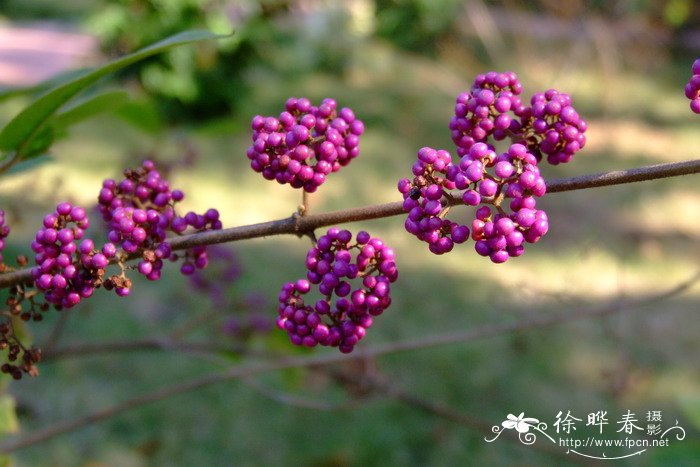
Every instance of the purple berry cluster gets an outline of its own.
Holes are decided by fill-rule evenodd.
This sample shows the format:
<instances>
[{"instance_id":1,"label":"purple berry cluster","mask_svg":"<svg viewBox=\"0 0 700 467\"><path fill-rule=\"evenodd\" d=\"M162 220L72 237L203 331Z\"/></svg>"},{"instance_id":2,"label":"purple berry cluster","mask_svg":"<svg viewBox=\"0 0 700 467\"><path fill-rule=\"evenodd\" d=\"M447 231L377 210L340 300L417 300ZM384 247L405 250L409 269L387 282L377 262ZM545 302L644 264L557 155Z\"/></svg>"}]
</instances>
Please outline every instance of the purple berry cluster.
<instances>
[{"instance_id":1,"label":"purple berry cluster","mask_svg":"<svg viewBox=\"0 0 700 467\"><path fill-rule=\"evenodd\" d=\"M203 214L197 214L191 211L187 213L184 217L174 219L172 228L175 233L180 234L185 232L189 226L196 232L200 232L208 230L220 230L222 227L218 210L210 208ZM191 275L197 270L205 269L208 264L208 250L206 246L199 245L186 250L183 262L180 268L181 273L185 275ZM177 256L171 255L171 260L176 260Z\"/></svg>"},{"instance_id":2,"label":"purple berry cluster","mask_svg":"<svg viewBox=\"0 0 700 467\"><path fill-rule=\"evenodd\" d=\"M572 105L571 97L554 89L550 89L543 93L536 93L531 100L531 107L526 108L521 116L522 125L521 132L525 137L525 143L537 158L541 159L543 154L547 156L547 162L554 165L570 162L575 154L585 145L586 140L584 134L587 128L587 124L579 115Z\"/></svg>"},{"instance_id":3,"label":"purple berry cluster","mask_svg":"<svg viewBox=\"0 0 700 467\"><path fill-rule=\"evenodd\" d=\"M9 235L10 231L10 227L6 223L5 214L4 210L0 209L0 265L2 265L4 260L3 257L3 251L5 247L5 240Z\"/></svg>"},{"instance_id":4,"label":"purple berry cluster","mask_svg":"<svg viewBox=\"0 0 700 467\"><path fill-rule=\"evenodd\" d=\"M470 230L467 225L457 223L446 218L449 208L460 201L469 206L479 206L471 225L471 236L475 242L475 249L481 256L489 256L494 263L503 263L510 257L520 256L524 250L523 243L536 243L548 230L547 216L544 211L536 209L536 198L546 194L546 184L539 171L536 157L522 144L512 144L507 151L498 155L487 143L475 143L457 164L452 164L448 151L423 148L418 152L418 161L414 166L414 180L402 179L397 183L404 200L403 208L409 214L404 224L407 231L428 244L430 251L436 254L443 254L452 250L455 244L463 243L469 238ZM455 188L461 192L461 201L448 191ZM510 199L509 213L501 206L504 199ZM435 176L436 172L444 174L444 178ZM434 165L438 160L440 172ZM494 213L487 204L495 207Z\"/></svg>"},{"instance_id":5,"label":"purple berry cluster","mask_svg":"<svg viewBox=\"0 0 700 467\"><path fill-rule=\"evenodd\" d=\"M7 361L0 370L18 379L25 373L32 375L39 374L36 366L41 357L40 349L24 347L15 336L12 317L28 320L40 321L52 304L58 310L71 308L92 295L95 289L101 287L115 291L120 297L129 295L132 283L125 273L130 268L125 263L130 256L140 253L141 259L137 267L138 271L152 281L159 278L164 259L179 260L166 240L168 233L181 234L188 230L196 232L223 228L217 210L211 208L202 215L191 212L182 217L177 216L174 205L185 197L181 190L171 190L167 181L163 179L152 161L146 160L139 169L125 171L125 178L119 182L110 179L104 182L98 198L98 209L108 226L108 242L100 247L85 234L91 224L85 210L68 202L59 203L53 213L46 215L31 245L35 264L31 271L33 284L20 284L12 287L6 303L9 312L0 317L0 350L8 349ZM198 246L185 251L181 272L188 275L207 266L208 259L206 247ZM0 210L0 256L9 230L5 225L4 212ZM106 277L106 269L112 262L120 264L121 273ZM16 259L21 267L28 263L27 257L21 256ZM36 300L34 287L44 295L44 301ZM7 270L0 257L0 272Z\"/></svg>"},{"instance_id":6,"label":"purple berry cluster","mask_svg":"<svg viewBox=\"0 0 700 467\"><path fill-rule=\"evenodd\" d=\"M316 191L330 173L338 171L358 156L360 137L364 131L364 125L349 108L343 108L338 111L336 100L325 98L319 106L315 106L306 98L291 98L286 101L285 110L276 118L257 115L251 120L253 145L248 148L247 153L252 169L260 173L268 180L275 180L281 184L289 184L295 188L301 188L310 193Z\"/></svg>"},{"instance_id":7,"label":"purple berry cluster","mask_svg":"<svg viewBox=\"0 0 700 467\"><path fill-rule=\"evenodd\" d=\"M473 145L479 142L490 143L491 137L495 142L510 138L511 142L524 144L539 160L546 154L548 163L555 164L569 162L577 152L585 146L585 133L587 125L574 108L570 96L552 89L534 95L530 100L530 107L524 104L520 96L523 89L515 73L511 72L499 73L493 71L477 76L470 91L457 95L455 107L455 115L451 120L449 126L452 138L460 157L465 155Z\"/></svg>"},{"instance_id":8,"label":"purple berry cluster","mask_svg":"<svg viewBox=\"0 0 700 467\"><path fill-rule=\"evenodd\" d=\"M357 234L355 243L351 231L332 228L319 238L315 246L309 250L306 258L307 278L285 283L279 295L277 326L287 332L293 344L313 347L317 345L338 347L341 352L349 353L364 336L373 322L373 317L380 315L391 304L390 285L399 277L394 258L394 251L378 238L371 238L367 232L362 231ZM312 305L304 302L304 296L312 290L315 285L322 297ZM351 281L360 281L362 285L354 286Z\"/></svg>"},{"instance_id":9,"label":"purple berry cluster","mask_svg":"<svg viewBox=\"0 0 700 467\"><path fill-rule=\"evenodd\" d=\"M164 259L178 260L178 256L172 253L170 246L166 240L168 233L182 234L190 228L194 231L217 230L222 228L218 210L210 209L202 215L191 212L182 217L177 216L175 204L184 199L184 193L177 189L171 190L168 181L162 177L153 161L147 160L137 169L129 169L124 172L125 178L118 182L112 179L104 180L98 199L98 208L109 228L108 239L129 255L141 250L141 259L137 267L139 272L151 281L160 279ZM186 251L185 260L181 267L181 272L186 275L192 274L194 270L206 267L207 263L206 247L198 246Z\"/></svg>"},{"instance_id":10,"label":"purple berry cluster","mask_svg":"<svg viewBox=\"0 0 700 467\"><path fill-rule=\"evenodd\" d=\"M404 200L403 206L408 215L404 225L406 230L422 241L428 243L430 251L436 254L442 254L451 251L455 243L460 244L467 240L469 236L469 228L465 225L460 225L445 218L446 211L450 204L449 194L444 190L453 190L456 186L453 176L451 180L447 173L453 169L452 157L448 151L423 147L418 152L418 158L412 168L414 176L413 180L401 179L398 184L398 189L403 194Z\"/></svg>"},{"instance_id":11,"label":"purple berry cluster","mask_svg":"<svg viewBox=\"0 0 700 467\"><path fill-rule=\"evenodd\" d=\"M31 247L35 254L35 266L31 271L37 288L44 292L45 300L60 309L73 307L83 299L91 296L95 288L101 285L105 269L116 254L116 249L113 244L107 243L99 250L95 249L94 242L88 238L83 238L89 225L89 220L83 208L64 202L58 204L54 213L44 216L43 227L37 233Z\"/></svg>"},{"instance_id":12,"label":"purple berry cluster","mask_svg":"<svg viewBox=\"0 0 700 467\"><path fill-rule=\"evenodd\" d=\"M548 220L545 212L536 208L536 198L545 195L546 185L540 174L535 156L527 151L526 147L517 143L510 146L507 152L497 155L484 143L473 145L468 155L463 157L454 177L461 180L460 173L471 182L464 193L463 200L466 204L472 205L476 202L487 202L494 205L495 209L485 205L478 208L472 223L472 237L475 241L475 249L479 255L490 257L493 263L504 263L508 258L520 256L524 251L524 243L536 243L548 230ZM510 213L494 201L501 197L511 200L509 204ZM481 177L477 178L480 171Z\"/></svg>"},{"instance_id":13,"label":"purple berry cluster","mask_svg":"<svg viewBox=\"0 0 700 467\"><path fill-rule=\"evenodd\" d=\"M522 86L514 72L499 73L493 72L478 75L475 79L470 92L461 93L457 97L455 107L455 115L451 120L449 126L454 144L456 144L459 156L463 156L474 143L487 141L491 137L500 140L504 139L512 127L517 128L518 124L514 117L522 115L525 109L519 96L522 91Z\"/></svg>"},{"instance_id":14,"label":"purple berry cluster","mask_svg":"<svg viewBox=\"0 0 700 467\"><path fill-rule=\"evenodd\" d=\"M458 95L449 128L460 160L455 164L449 152L425 147L418 151L418 159L412 167L413 179L404 178L398 181L398 189L403 197L403 208L408 215L404 224L406 230L428 244L431 252L441 254L451 251L455 244L464 243L471 236L478 254L489 257L495 264L523 254L525 243L536 243L549 229L546 212L537 208L536 199L544 195L547 187L538 166L545 154L547 162L554 165L571 161L574 155L584 147L587 125L574 108L570 96L552 89L534 95L527 107L520 98L523 88L514 72L499 73L491 71L476 77L470 91ZM475 217L470 223L446 218L450 209L455 203L476 207ZM510 139L510 144L506 152L497 153L495 143Z\"/></svg>"},{"instance_id":15,"label":"purple berry cluster","mask_svg":"<svg viewBox=\"0 0 700 467\"><path fill-rule=\"evenodd\" d=\"M690 107L691 111L697 114L700 114L700 59L696 59L693 64L691 70L693 76L689 80L689 81L685 87L685 95L690 101Z\"/></svg>"}]
</instances>

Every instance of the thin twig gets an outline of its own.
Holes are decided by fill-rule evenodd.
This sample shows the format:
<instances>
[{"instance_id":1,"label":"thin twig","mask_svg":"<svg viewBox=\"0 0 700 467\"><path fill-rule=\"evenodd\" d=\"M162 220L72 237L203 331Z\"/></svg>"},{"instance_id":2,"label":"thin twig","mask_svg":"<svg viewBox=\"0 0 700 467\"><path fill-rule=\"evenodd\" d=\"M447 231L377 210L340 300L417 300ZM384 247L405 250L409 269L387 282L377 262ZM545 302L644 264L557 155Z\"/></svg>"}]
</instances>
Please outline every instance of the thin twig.
<instances>
[{"instance_id":1,"label":"thin twig","mask_svg":"<svg viewBox=\"0 0 700 467\"><path fill-rule=\"evenodd\" d=\"M243 378L244 383L263 396L281 404L300 408L325 411L338 411L347 410L359 406L362 401L357 399L353 399L341 402L330 402L307 399L299 397L295 395L273 389L263 384L255 378L251 377L249 378Z\"/></svg>"},{"instance_id":2,"label":"thin twig","mask_svg":"<svg viewBox=\"0 0 700 467\"><path fill-rule=\"evenodd\" d=\"M246 352L245 347L241 345L230 345L201 342L188 342L178 341L168 338L161 339L157 338L147 338L132 340L74 344L46 350L42 353L42 362L49 362L55 360L76 357L87 357L105 353L140 351L149 350L172 351L187 353L228 353L241 354Z\"/></svg>"},{"instance_id":3,"label":"thin twig","mask_svg":"<svg viewBox=\"0 0 700 467\"><path fill-rule=\"evenodd\" d=\"M383 355L471 341L507 333L551 326L596 317L600 317L622 311L655 303L677 295L689 289L700 279L700 270L689 279L669 289L640 299L625 301L617 301L587 310L575 312L574 311L507 323L480 326L462 331L399 342L387 343L357 350L352 354L324 353L311 356L300 356L282 357L274 361L250 363L233 367L223 372L215 373L182 383L165 387L133 398L85 416L55 424L19 437L7 438L0 443L0 452L6 453L27 447L96 422L102 421L138 407L215 384L232 380L285 369L337 364L357 359L367 359Z\"/></svg>"},{"instance_id":4,"label":"thin twig","mask_svg":"<svg viewBox=\"0 0 700 467\"><path fill-rule=\"evenodd\" d=\"M302 204L300 208L300 215L303 216L309 215L310 211L310 205L309 201L310 199L309 194L306 190L302 190Z\"/></svg>"},{"instance_id":5,"label":"thin twig","mask_svg":"<svg viewBox=\"0 0 700 467\"><path fill-rule=\"evenodd\" d=\"M49 352L55 346L62 335L66 327L68 320L71 315L71 309L62 310L57 321L54 326L45 343L42 347L42 352Z\"/></svg>"},{"instance_id":6,"label":"thin twig","mask_svg":"<svg viewBox=\"0 0 700 467\"><path fill-rule=\"evenodd\" d=\"M463 413L448 405L432 400L424 399L409 393L395 385L391 384L387 378L382 378L382 381L374 380L369 381L370 388L386 396L411 408L421 410L425 412L456 423L472 430L480 432L486 435L493 435L492 424L467 414ZM566 459L571 462L588 465L592 463L566 454L566 451L558 450L548 445L532 444L524 447L537 450L548 455ZM504 431L504 435L508 440L519 442L513 431Z\"/></svg>"},{"instance_id":7,"label":"thin twig","mask_svg":"<svg viewBox=\"0 0 700 467\"><path fill-rule=\"evenodd\" d=\"M178 340L180 339L200 326L207 324L213 319L221 315L221 310L216 308L211 309L206 309L200 313L191 317L171 331L168 336L172 340Z\"/></svg>"},{"instance_id":8,"label":"thin twig","mask_svg":"<svg viewBox=\"0 0 700 467\"><path fill-rule=\"evenodd\" d=\"M308 235L318 228L345 223L388 217L404 214L402 202L395 202L317 214L301 216L297 213L289 218L213 231L208 231L167 239L173 250L181 250L200 245L209 245L284 234L291 234L299 236ZM552 193L606 186L700 173L700 159L688 161L654 165L637 168L552 180L546 183L548 192ZM0 289L25 282L32 282L31 268L24 269L0 274ZM456 204L462 202L460 196L454 196Z\"/></svg>"}]
</instances>

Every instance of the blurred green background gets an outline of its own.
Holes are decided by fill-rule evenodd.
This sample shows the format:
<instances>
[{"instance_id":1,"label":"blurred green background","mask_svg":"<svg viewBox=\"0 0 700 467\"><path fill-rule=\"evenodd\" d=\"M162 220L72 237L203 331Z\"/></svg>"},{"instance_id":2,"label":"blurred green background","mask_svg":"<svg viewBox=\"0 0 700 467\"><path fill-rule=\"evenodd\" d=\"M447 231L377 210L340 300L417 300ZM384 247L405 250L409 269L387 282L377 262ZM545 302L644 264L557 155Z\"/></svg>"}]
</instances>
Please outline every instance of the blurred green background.
<instances>
[{"instance_id":1,"label":"blurred green background","mask_svg":"<svg viewBox=\"0 0 700 467\"><path fill-rule=\"evenodd\" d=\"M570 165L544 168L547 179L696 158L698 117L690 113L683 89L700 46L700 7L690 0L537 2L428 0L276 1L139 0L54 2L47 0L4 0L0 26L79 32L96 38L94 50L81 59L86 66L134 50L176 32L195 27L237 34L221 41L182 47L134 66L98 87L128 89L133 101L114 113L77 126L54 148L51 162L0 180L0 202L12 227L6 258L29 253L28 241L44 215L63 199L91 206L104 178L117 178L122 170L149 156L172 166L173 185L186 191L184 209L219 208L226 227L288 217L301 201L298 191L266 181L248 168L249 122L254 114L277 115L288 96L334 97L366 123L361 156L311 196L311 211L318 212L399 200L395 181L408 175L418 147L452 148L448 127L456 95L469 88L475 74L492 70L517 72L527 95L553 87L572 95L577 109L589 121L588 144ZM567 465L583 458L548 453L504 439L486 444L484 432L329 376L325 371L299 369L228 382L154 403L12 454L14 465L140 466L145 465ZM476 255L469 244L438 258L404 232L400 218L350 224L352 230L366 229L396 248L401 277L392 290L393 304L375 323L360 347L413 339L452 331L579 310L671 288L696 272L700 257L698 178L692 176L546 196L541 203L550 216L550 233L522 257L497 266ZM666 428L677 420L688 436L617 465L695 465L700 456L699 286L678 297L606 317L429 349L406 352L333 368L360 378L364 367L417 398L446 406L489 427L521 412L551 424L560 410L584 419L589 412L609 411L609 438L619 437L617 420L630 409L642 421L647 411L662 410ZM103 408L145 392L239 364L284 354L338 352L334 349L294 349L281 331L243 336L223 332L232 318L243 324L252 314L273 323L280 284L303 275L308 239L274 237L233 244L242 272L226 292L225 306L213 306L207 295L194 292L172 266L157 285L137 280L131 297L123 300L102 292L71 312L54 313L28 330L36 344L60 348L84 342L124 341L184 331L185 342L247 346L257 357L150 351L104 353L44 362L41 377L2 384L16 402L21 432L26 433ZM0 123L5 123L33 98L23 94L0 101ZM292 396L320 406L310 407L278 400Z\"/></svg>"}]
</instances>

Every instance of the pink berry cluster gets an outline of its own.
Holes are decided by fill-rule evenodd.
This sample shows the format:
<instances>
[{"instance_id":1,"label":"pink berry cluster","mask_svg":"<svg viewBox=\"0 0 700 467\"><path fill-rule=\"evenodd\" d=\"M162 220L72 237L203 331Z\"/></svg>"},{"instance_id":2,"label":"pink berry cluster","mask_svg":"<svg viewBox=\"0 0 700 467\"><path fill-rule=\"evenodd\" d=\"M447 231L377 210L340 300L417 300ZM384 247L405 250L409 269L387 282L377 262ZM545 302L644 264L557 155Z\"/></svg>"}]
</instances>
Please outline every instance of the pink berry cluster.
<instances>
[{"instance_id":1,"label":"pink berry cluster","mask_svg":"<svg viewBox=\"0 0 700 467\"><path fill-rule=\"evenodd\" d=\"M43 226L37 233L31 247L35 254L35 267L31 270L36 287L44 293L45 300L60 309L73 307L83 299L91 296L95 288L102 284L102 277L110 259L116 255L116 247L110 243L105 244L100 250L95 249L95 243L90 238L83 238L89 225L89 220L84 209L66 202L57 204L55 212L44 217ZM78 245L77 241L82 239Z\"/></svg>"},{"instance_id":2,"label":"pink berry cluster","mask_svg":"<svg viewBox=\"0 0 700 467\"><path fill-rule=\"evenodd\" d=\"M547 214L537 207L536 199L544 195L547 187L537 164L546 156L546 161L553 165L569 162L585 144L586 123L573 107L570 96L552 89L533 95L528 106L521 101L522 86L514 72L490 72L477 76L470 91L457 96L454 115L449 125L453 142L457 145L458 161L454 161L448 151L424 147L418 151L418 158L412 167L413 179L399 179L398 188L403 197L403 208L408 215L404 224L406 230L428 244L431 252L441 254L451 251L455 244L462 244L471 236L478 254L489 257L493 263L502 263L513 257L522 255L526 243L536 243L549 229ZM456 203L477 207L474 219L448 219L447 214ZM495 144L503 140L511 141L506 151L498 153Z\"/></svg>"},{"instance_id":3,"label":"pink berry cluster","mask_svg":"<svg viewBox=\"0 0 700 467\"><path fill-rule=\"evenodd\" d=\"M286 101L285 110L276 118L257 115L252 119L253 145L248 148L247 155L252 169L260 173L268 180L275 180L281 184L289 184L294 188L301 188L310 193L316 191L330 173L337 171L358 156L360 137L364 131L364 125L349 108L343 108L338 111L336 101L330 98L324 99L320 105L314 106L308 98L291 98Z\"/></svg>"},{"instance_id":4,"label":"pink berry cluster","mask_svg":"<svg viewBox=\"0 0 700 467\"><path fill-rule=\"evenodd\" d=\"M696 59L693 64L691 69L692 75L685 87L685 95L690 101L690 108L695 114L700 114L700 59Z\"/></svg>"},{"instance_id":5,"label":"pink berry cluster","mask_svg":"<svg viewBox=\"0 0 700 467\"><path fill-rule=\"evenodd\" d=\"M315 246L309 250L306 258L307 278L286 283L280 291L277 324L280 329L286 330L293 344L313 347L317 345L337 347L344 353L349 353L364 336L373 322L373 317L380 315L391 304L390 286L398 277L393 250L385 245L381 239L372 237L365 231L358 232L354 244L352 232L332 227L319 238ZM304 302L304 296L312 291L314 285L322 296L313 305ZM353 286L353 281L362 284Z\"/></svg>"},{"instance_id":6,"label":"pink berry cluster","mask_svg":"<svg viewBox=\"0 0 700 467\"><path fill-rule=\"evenodd\" d=\"M10 231L10 227L6 223L5 214L4 210L0 209L0 264L4 263L3 262L3 251L5 247L5 240L9 235Z\"/></svg>"},{"instance_id":7,"label":"pink berry cluster","mask_svg":"<svg viewBox=\"0 0 700 467\"><path fill-rule=\"evenodd\" d=\"M218 211L210 208L204 215L188 212L183 218L177 215L175 205L184 198L184 193L177 189L171 190L169 183L160 174L153 161L145 160L139 168L125 170L123 179L118 182L112 179L105 180L98 197L98 208L109 229L108 238L128 255L141 251L141 259L137 267L139 272L151 281L160 279L164 259L178 260L178 256L172 253L170 246L166 240L168 233L182 234L190 228L194 231L217 230L222 228ZM181 272L186 275L192 274L194 270L206 267L207 263L206 247L198 246L186 251L184 261L181 267Z\"/></svg>"},{"instance_id":8,"label":"pink berry cluster","mask_svg":"<svg viewBox=\"0 0 700 467\"><path fill-rule=\"evenodd\" d=\"M523 89L515 73L511 72L499 73L493 71L476 76L470 91L457 96L455 107L455 115L451 120L449 126L453 142L456 144L459 157L464 156L475 143L481 142L490 143L491 137L495 142L508 138L512 141L524 144L539 161L546 154L548 163L555 164L569 162L577 152L585 146L585 133L587 126L573 107L571 97L554 89L532 95L529 106L524 104L520 96Z\"/></svg>"}]
</instances>

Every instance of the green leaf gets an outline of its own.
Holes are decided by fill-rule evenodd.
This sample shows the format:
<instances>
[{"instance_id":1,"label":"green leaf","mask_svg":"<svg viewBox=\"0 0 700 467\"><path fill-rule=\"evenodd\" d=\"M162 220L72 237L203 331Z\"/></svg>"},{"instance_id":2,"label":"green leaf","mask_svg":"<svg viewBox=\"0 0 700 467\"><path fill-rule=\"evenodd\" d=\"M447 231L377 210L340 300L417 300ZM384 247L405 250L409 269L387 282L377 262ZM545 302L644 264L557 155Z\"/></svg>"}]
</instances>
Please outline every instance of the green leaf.
<instances>
[{"instance_id":1,"label":"green leaf","mask_svg":"<svg viewBox=\"0 0 700 467\"><path fill-rule=\"evenodd\" d=\"M223 37L206 31L197 30L179 33L105 65L82 73L76 78L49 91L17 115L0 133L0 150L9 151L15 151L21 158L24 154L24 146L41 128L59 108L77 94L103 77L145 58L184 44Z\"/></svg>"},{"instance_id":2,"label":"green leaf","mask_svg":"<svg viewBox=\"0 0 700 467\"><path fill-rule=\"evenodd\" d=\"M13 98L21 96L25 96L36 95L45 92L50 89L65 83L91 70L90 68L79 68L66 71L58 74L51 78L34 85L22 87L4 87L0 89L0 102Z\"/></svg>"},{"instance_id":3,"label":"green leaf","mask_svg":"<svg viewBox=\"0 0 700 467\"><path fill-rule=\"evenodd\" d=\"M24 145L24 149L18 160L12 163L12 166L23 161L34 158L46 153L56 138L56 132L52 126L44 126Z\"/></svg>"},{"instance_id":4,"label":"green leaf","mask_svg":"<svg viewBox=\"0 0 700 467\"><path fill-rule=\"evenodd\" d=\"M51 119L49 123L54 129L54 131L59 132L73 125L98 114L115 110L125 104L129 99L129 94L121 90L114 90L88 97L70 108L58 114Z\"/></svg>"}]
</instances>

